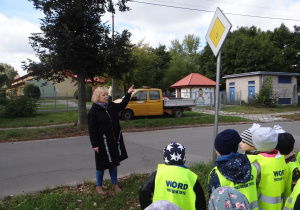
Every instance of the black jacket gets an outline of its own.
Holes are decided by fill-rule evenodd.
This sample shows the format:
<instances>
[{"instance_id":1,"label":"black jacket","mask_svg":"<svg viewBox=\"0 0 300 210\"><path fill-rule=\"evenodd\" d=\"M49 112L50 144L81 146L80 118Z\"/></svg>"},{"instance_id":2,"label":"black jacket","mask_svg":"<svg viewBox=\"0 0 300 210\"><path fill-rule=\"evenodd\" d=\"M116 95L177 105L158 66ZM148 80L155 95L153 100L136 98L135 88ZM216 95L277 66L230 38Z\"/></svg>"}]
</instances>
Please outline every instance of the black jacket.
<instances>
[{"instance_id":1,"label":"black jacket","mask_svg":"<svg viewBox=\"0 0 300 210\"><path fill-rule=\"evenodd\" d=\"M88 114L88 124L90 139L91 144L93 148L98 147L100 152L96 153L95 151L96 170L101 170L108 169L120 165L121 161L128 158L119 122L118 112L124 109L127 105L130 99L131 93L127 93L121 103L116 103L110 102L107 107L107 109L101 106L94 103Z\"/></svg>"},{"instance_id":2,"label":"black jacket","mask_svg":"<svg viewBox=\"0 0 300 210\"><path fill-rule=\"evenodd\" d=\"M140 189L139 194L139 199L141 207L141 209L144 209L150 205L151 205L154 191L155 185L155 180L157 171L156 171L151 174L151 175L146 181ZM195 206L197 210L206 210L206 204L205 197L202 186L200 184L198 180L197 180L193 188L194 191L196 196L196 201Z\"/></svg>"}]
</instances>

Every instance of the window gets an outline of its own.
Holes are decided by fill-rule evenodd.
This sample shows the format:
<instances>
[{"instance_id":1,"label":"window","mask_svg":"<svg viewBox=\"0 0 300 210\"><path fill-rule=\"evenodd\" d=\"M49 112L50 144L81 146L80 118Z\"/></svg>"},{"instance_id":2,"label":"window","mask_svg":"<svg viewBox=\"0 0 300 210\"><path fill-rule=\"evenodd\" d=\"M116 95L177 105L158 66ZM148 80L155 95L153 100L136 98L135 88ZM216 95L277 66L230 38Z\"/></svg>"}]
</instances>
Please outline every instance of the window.
<instances>
[{"instance_id":1,"label":"window","mask_svg":"<svg viewBox=\"0 0 300 210\"><path fill-rule=\"evenodd\" d=\"M254 85L255 83L255 81L248 81L248 85Z\"/></svg>"},{"instance_id":2,"label":"window","mask_svg":"<svg viewBox=\"0 0 300 210\"><path fill-rule=\"evenodd\" d=\"M234 86L235 84L235 82L231 82L230 84L229 82L229 86Z\"/></svg>"},{"instance_id":3,"label":"window","mask_svg":"<svg viewBox=\"0 0 300 210\"><path fill-rule=\"evenodd\" d=\"M291 77L289 76L279 76L278 79L278 83L291 83Z\"/></svg>"},{"instance_id":4,"label":"window","mask_svg":"<svg viewBox=\"0 0 300 210\"><path fill-rule=\"evenodd\" d=\"M278 103L281 104L291 104L291 98L278 98Z\"/></svg>"},{"instance_id":5,"label":"window","mask_svg":"<svg viewBox=\"0 0 300 210\"><path fill-rule=\"evenodd\" d=\"M150 100L159 100L160 99L160 95L158 90L153 90L149 92L150 98Z\"/></svg>"},{"instance_id":6,"label":"window","mask_svg":"<svg viewBox=\"0 0 300 210\"><path fill-rule=\"evenodd\" d=\"M135 100L147 100L147 91L141 91L137 93L134 97L135 98L137 99Z\"/></svg>"}]
</instances>

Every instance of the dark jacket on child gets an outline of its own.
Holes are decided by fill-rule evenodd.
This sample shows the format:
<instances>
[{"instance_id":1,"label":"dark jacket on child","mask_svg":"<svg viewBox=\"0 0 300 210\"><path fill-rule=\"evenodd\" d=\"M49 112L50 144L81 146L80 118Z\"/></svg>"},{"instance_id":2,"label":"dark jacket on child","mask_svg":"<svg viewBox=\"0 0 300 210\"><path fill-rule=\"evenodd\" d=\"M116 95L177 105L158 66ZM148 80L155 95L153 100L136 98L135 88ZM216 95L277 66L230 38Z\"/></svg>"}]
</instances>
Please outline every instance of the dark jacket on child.
<instances>
[{"instance_id":1,"label":"dark jacket on child","mask_svg":"<svg viewBox=\"0 0 300 210\"><path fill-rule=\"evenodd\" d=\"M251 164L249 160L245 154L236 153L232 153L228 155L219 156L217 160L216 161L216 166L220 172L224 177L230 181L237 183L245 183L249 181L251 177ZM213 191L217 188L220 187L220 181L218 176L214 169L210 175L209 192L209 197Z\"/></svg>"}]
</instances>

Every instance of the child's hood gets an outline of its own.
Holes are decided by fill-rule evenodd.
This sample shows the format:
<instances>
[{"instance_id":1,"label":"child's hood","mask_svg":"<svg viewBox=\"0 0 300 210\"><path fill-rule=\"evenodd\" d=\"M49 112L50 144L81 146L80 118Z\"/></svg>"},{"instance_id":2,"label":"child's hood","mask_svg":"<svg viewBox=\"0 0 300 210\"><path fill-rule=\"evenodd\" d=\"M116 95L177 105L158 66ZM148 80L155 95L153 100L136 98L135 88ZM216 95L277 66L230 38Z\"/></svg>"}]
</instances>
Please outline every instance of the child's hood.
<instances>
[{"instance_id":1,"label":"child's hood","mask_svg":"<svg viewBox=\"0 0 300 210\"><path fill-rule=\"evenodd\" d=\"M244 183L248 182L251 176L251 164L249 160L246 155L242 154L239 154L234 157L226 160L218 161L217 160L216 165L221 174L227 179L236 183Z\"/></svg>"}]
</instances>

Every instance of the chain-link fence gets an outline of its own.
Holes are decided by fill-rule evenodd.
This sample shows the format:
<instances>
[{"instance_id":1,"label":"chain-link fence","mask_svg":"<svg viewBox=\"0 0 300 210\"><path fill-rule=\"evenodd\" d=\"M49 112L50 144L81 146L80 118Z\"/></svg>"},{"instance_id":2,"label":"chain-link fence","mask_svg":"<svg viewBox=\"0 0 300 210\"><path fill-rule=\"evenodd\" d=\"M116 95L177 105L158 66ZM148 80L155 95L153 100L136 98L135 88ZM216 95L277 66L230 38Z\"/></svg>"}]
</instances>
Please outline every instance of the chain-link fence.
<instances>
[{"instance_id":1,"label":"chain-link fence","mask_svg":"<svg viewBox=\"0 0 300 210\"><path fill-rule=\"evenodd\" d=\"M77 103L78 99L78 95L76 94L60 93L54 92L54 95L52 92L50 95L44 94L42 93L38 101L38 111L61 111L78 110L78 105ZM91 94L86 94L87 104L87 108L90 108L91 104Z\"/></svg>"}]
</instances>

